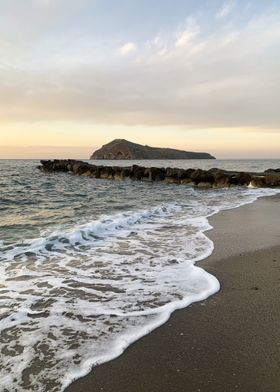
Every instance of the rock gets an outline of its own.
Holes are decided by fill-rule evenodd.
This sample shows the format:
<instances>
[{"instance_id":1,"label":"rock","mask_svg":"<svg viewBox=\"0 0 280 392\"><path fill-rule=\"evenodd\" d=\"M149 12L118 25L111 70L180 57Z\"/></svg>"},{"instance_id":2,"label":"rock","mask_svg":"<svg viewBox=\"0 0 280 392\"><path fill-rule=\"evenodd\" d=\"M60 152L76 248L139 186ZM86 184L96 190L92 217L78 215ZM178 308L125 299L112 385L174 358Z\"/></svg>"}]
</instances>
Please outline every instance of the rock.
<instances>
[{"instance_id":1,"label":"rock","mask_svg":"<svg viewBox=\"0 0 280 392\"><path fill-rule=\"evenodd\" d=\"M150 168L146 168L144 172L144 176L143 178L144 180L153 181L163 181L165 178L166 174L165 169L152 167Z\"/></svg>"},{"instance_id":2,"label":"rock","mask_svg":"<svg viewBox=\"0 0 280 392\"><path fill-rule=\"evenodd\" d=\"M226 171L219 168L212 168L208 170L208 171L214 175L221 174L227 173L226 172Z\"/></svg>"},{"instance_id":3,"label":"rock","mask_svg":"<svg viewBox=\"0 0 280 392\"><path fill-rule=\"evenodd\" d=\"M167 179L178 180L178 182L181 177L180 172L181 174L181 169L171 168L167 167L169 168L166 168L166 181Z\"/></svg>"},{"instance_id":4,"label":"rock","mask_svg":"<svg viewBox=\"0 0 280 392\"><path fill-rule=\"evenodd\" d=\"M172 168L167 168L165 172L165 181L169 183L180 183L183 178L184 178L184 174L182 174L186 171L182 169Z\"/></svg>"},{"instance_id":5,"label":"rock","mask_svg":"<svg viewBox=\"0 0 280 392\"><path fill-rule=\"evenodd\" d=\"M243 172L242 172L237 175L238 185L249 185L250 182L252 178L251 174Z\"/></svg>"},{"instance_id":6,"label":"rock","mask_svg":"<svg viewBox=\"0 0 280 392\"><path fill-rule=\"evenodd\" d=\"M99 178L108 179L113 179L114 177L115 172L114 171L112 167L109 167L105 166L107 167L102 167L99 174Z\"/></svg>"},{"instance_id":7,"label":"rock","mask_svg":"<svg viewBox=\"0 0 280 392\"><path fill-rule=\"evenodd\" d=\"M234 175L230 176L229 181L230 185L236 185L241 186L246 185L248 186L252 179L252 177L250 173L244 172L240 172Z\"/></svg>"},{"instance_id":8,"label":"rock","mask_svg":"<svg viewBox=\"0 0 280 392\"><path fill-rule=\"evenodd\" d=\"M216 159L208 153L202 152L192 152L173 149L167 148L163 148L151 147L146 145L142 145L130 142L124 139L116 139L111 142L105 145L104 145L93 153L90 159L103 160L105 159L110 160L127 160L158 159Z\"/></svg>"},{"instance_id":9,"label":"rock","mask_svg":"<svg viewBox=\"0 0 280 392\"><path fill-rule=\"evenodd\" d=\"M210 182L202 182L204 181L200 182L196 185L198 186L196 187L203 188L207 189L212 188L212 183Z\"/></svg>"},{"instance_id":10,"label":"rock","mask_svg":"<svg viewBox=\"0 0 280 392\"><path fill-rule=\"evenodd\" d=\"M190 179L192 178L185 178L187 179L182 179L180 182L180 184L186 184L191 186L193 185L194 187L195 183Z\"/></svg>"},{"instance_id":11,"label":"rock","mask_svg":"<svg viewBox=\"0 0 280 392\"><path fill-rule=\"evenodd\" d=\"M110 166L99 166L90 164L82 161L70 160L42 160L41 164L38 168L42 171L49 173L56 172L72 172L73 174L95 178L110 179L126 179L150 181L164 181L168 183L188 184L197 186L202 188L240 186L263 187L280 187L280 172L276 171L267 171L263 173L231 172L215 168L209 170L169 168L146 167L134 165L130 167Z\"/></svg>"},{"instance_id":12,"label":"rock","mask_svg":"<svg viewBox=\"0 0 280 392\"><path fill-rule=\"evenodd\" d=\"M218 173L214 174L214 182L213 186L217 188L222 188L231 186L230 185L230 177L223 172L224 173L217 172Z\"/></svg>"},{"instance_id":13,"label":"rock","mask_svg":"<svg viewBox=\"0 0 280 392\"><path fill-rule=\"evenodd\" d=\"M271 187L280 186L280 175L274 174L267 174L269 175L265 175L265 182L266 186Z\"/></svg>"},{"instance_id":14,"label":"rock","mask_svg":"<svg viewBox=\"0 0 280 392\"><path fill-rule=\"evenodd\" d=\"M264 173L280 173L280 168L274 169L270 169L272 168L265 170Z\"/></svg>"},{"instance_id":15,"label":"rock","mask_svg":"<svg viewBox=\"0 0 280 392\"><path fill-rule=\"evenodd\" d=\"M79 162L73 165L73 173L76 174L81 175L87 172L88 171L90 171L90 168L88 164L84 162Z\"/></svg>"},{"instance_id":16,"label":"rock","mask_svg":"<svg viewBox=\"0 0 280 392\"><path fill-rule=\"evenodd\" d=\"M165 181L171 183L188 183L192 182L191 176L195 169L187 169L187 170L175 168L167 168L166 170L166 174Z\"/></svg>"},{"instance_id":17,"label":"rock","mask_svg":"<svg viewBox=\"0 0 280 392\"><path fill-rule=\"evenodd\" d=\"M250 183L249 182L249 187L255 188L264 187L266 186L266 182L264 177L253 177Z\"/></svg>"},{"instance_id":18,"label":"rock","mask_svg":"<svg viewBox=\"0 0 280 392\"><path fill-rule=\"evenodd\" d=\"M190 177L196 185L202 182L203 183L209 183L213 184L214 180L214 177L212 173L208 171L205 171L200 169L196 169L191 173Z\"/></svg>"},{"instance_id":19,"label":"rock","mask_svg":"<svg viewBox=\"0 0 280 392\"><path fill-rule=\"evenodd\" d=\"M133 165L132 168L131 178L136 180L140 180L145 176L145 172L146 168L141 166L135 165Z\"/></svg>"},{"instance_id":20,"label":"rock","mask_svg":"<svg viewBox=\"0 0 280 392\"><path fill-rule=\"evenodd\" d=\"M114 171L114 179L121 180L122 180L126 178L130 178L132 174L132 168L128 167L119 167L115 166L113 167Z\"/></svg>"}]
</instances>

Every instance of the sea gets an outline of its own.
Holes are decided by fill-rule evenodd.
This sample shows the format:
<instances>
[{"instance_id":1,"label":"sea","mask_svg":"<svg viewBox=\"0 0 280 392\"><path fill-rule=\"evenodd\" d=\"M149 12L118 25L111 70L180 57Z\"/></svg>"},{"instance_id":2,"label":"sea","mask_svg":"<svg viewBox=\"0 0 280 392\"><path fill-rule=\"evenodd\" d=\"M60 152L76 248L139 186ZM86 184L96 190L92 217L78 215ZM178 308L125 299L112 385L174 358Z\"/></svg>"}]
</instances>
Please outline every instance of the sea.
<instances>
[{"instance_id":1,"label":"sea","mask_svg":"<svg viewBox=\"0 0 280 392\"><path fill-rule=\"evenodd\" d=\"M37 169L39 161L27 160L0 160L0 378L0 392L61 392L74 380L85 375L95 366L118 357L130 344L166 322L175 310L206 299L220 289L219 280L200 267L199 262L212 254L215 245L206 235L212 228L207 219L212 215L255 202L258 198L279 193L279 189L252 189L239 187L226 189L196 189L187 185L94 179L61 173L49 174L43 173ZM140 164L150 166L210 169L216 167L231 170L247 170L256 172L271 168L280 168L280 160L175 160L169 161L119 161L117 165ZM117 162L103 161L96 163L111 165Z\"/></svg>"}]
</instances>

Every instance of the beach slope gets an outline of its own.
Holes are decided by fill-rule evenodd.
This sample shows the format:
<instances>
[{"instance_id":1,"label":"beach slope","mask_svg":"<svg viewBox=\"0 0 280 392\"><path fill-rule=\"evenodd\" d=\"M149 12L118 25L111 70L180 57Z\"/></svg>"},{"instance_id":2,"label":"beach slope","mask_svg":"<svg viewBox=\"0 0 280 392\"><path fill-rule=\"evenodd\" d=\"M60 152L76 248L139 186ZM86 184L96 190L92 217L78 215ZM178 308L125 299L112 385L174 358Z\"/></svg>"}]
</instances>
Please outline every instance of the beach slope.
<instances>
[{"instance_id":1,"label":"beach slope","mask_svg":"<svg viewBox=\"0 0 280 392\"><path fill-rule=\"evenodd\" d=\"M256 203L220 213L209 220L214 229L206 234L216 243L214 253L200 265L220 280L222 288L219 293L205 301L194 304L186 309L175 312L167 323L128 348L122 356L115 360L95 368L88 376L76 381L68 388L66 392L89 392L93 391L116 392L278 392L280 388L280 343L279 339L280 317L279 291L280 287L280 197L260 198Z\"/></svg>"}]
</instances>

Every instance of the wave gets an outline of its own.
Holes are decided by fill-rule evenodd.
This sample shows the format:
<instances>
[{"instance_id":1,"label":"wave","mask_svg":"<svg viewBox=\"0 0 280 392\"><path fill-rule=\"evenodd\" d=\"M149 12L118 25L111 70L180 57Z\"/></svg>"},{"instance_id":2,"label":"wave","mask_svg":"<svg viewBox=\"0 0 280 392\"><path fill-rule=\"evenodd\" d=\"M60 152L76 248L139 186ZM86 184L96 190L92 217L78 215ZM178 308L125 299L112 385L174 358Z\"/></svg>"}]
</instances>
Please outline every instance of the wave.
<instances>
[{"instance_id":1,"label":"wave","mask_svg":"<svg viewBox=\"0 0 280 392\"><path fill-rule=\"evenodd\" d=\"M2 279L0 286L0 330L5 338L2 344L1 371L1 386L8 391L61 391L75 379L88 373L92 367L118 356L134 341L166 322L174 310L185 307L194 302L203 300L218 291L220 287L218 280L195 264L212 253L214 246L212 242L204 233L212 228L206 218L220 211L251 203L259 197L278 193L273 190L235 190L205 192L195 191L184 201L163 204L140 211L130 211L108 216L71 228L62 228L39 238L9 245L0 244L0 272Z\"/></svg>"}]
</instances>

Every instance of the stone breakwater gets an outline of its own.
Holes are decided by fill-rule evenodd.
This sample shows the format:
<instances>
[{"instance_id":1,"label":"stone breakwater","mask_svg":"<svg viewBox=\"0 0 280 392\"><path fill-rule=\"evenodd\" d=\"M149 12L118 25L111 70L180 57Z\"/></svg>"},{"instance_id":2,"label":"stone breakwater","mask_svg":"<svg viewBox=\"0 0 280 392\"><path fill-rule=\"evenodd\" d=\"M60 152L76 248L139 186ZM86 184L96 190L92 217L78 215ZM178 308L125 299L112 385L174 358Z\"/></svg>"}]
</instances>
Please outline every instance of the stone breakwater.
<instances>
[{"instance_id":1,"label":"stone breakwater","mask_svg":"<svg viewBox=\"0 0 280 392\"><path fill-rule=\"evenodd\" d=\"M280 169L269 169L262 173L240 172L230 171L214 168L209 170L191 169L145 167L137 165L133 165L128 167L112 166L99 166L76 160L42 160L41 165L37 168L46 173L59 172L67 172L82 176L94 178L122 180L127 179L152 182L157 181L163 181L169 183L187 184L204 188L221 188L233 186L270 187L276 187L280 186Z\"/></svg>"}]
</instances>

